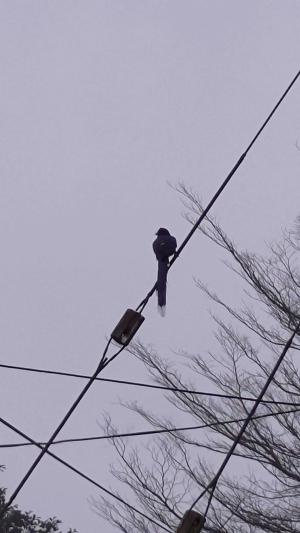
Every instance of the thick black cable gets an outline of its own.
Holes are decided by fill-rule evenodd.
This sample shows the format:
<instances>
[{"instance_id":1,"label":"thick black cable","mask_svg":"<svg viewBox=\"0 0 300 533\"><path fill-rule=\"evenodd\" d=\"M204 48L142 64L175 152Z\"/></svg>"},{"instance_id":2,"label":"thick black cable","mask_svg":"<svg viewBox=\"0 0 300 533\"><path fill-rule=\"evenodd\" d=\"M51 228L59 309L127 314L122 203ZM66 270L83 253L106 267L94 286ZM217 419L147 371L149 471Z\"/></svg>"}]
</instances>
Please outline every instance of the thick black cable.
<instances>
[{"instance_id":1,"label":"thick black cable","mask_svg":"<svg viewBox=\"0 0 300 533\"><path fill-rule=\"evenodd\" d=\"M120 438L154 435L166 433L172 433L196 430L207 428L212 428L220 426L225 426L236 423L244 422L247 418L243 418L226 420L224 421L213 422L195 426L182 427L168 428L156 430L148 430L133 432L122 433L87 437L62 439L53 441L52 446L60 444L106 440L112 440ZM283 410L273 413L266 413L252 417L252 420L255 420L270 417L274 417L287 414L296 413L300 411L300 406L299 408L287 410ZM24 443L0 444L0 449L13 448L31 446L37 444L41 447L43 447L47 444L44 442L39 442L35 441L35 443L28 442Z\"/></svg>"},{"instance_id":2,"label":"thick black cable","mask_svg":"<svg viewBox=\"0 0 300 533\"><path fill-rule=\"evenodd\" d=\"M79 395L73 403L62 420L53 433L44 447L42 447L42 450L29 469L9 499L3 507L0 512L0 519L11 505L22 488L37 466L53 442L83 398L94 382L96 378L102 370L106 367L108 363L118 355L125 347L123 345L109 361L106 359L106 355L111 342L113 338L110 338L107 343L99 363L96 370L87 383Z\"/></svg>"},{"instance_id":3,"label":"thick black cable","mask_svg":"<svg viewBox=\"0 0 300 533\"><path fill-rule=\"evenodd\" d=\"M63 465L94 485L101 490L124 505L145 518L162 529L169 533L173 533L171 531L160 524L153 519L142 512L121 498L121 497L107 489L103 486L73 466L69 463L50 451L45 449L41 444L36 442L30 437L20 430L8 422L4 419L0 417L0 422L23 438L43 451Z\"/></svg>"},{"instance_id":4,"label":"thick black cable","mask_svg":"<svg viewBox=\"0 0 300 533\"><path fill-rule=\"evenodd\" d=\"M210 210L233 176L256 141L272 117L281 103L284 99L300 75L300 70L298 72L276 104L264 122L234 166L225 179L200 216L172 258L167 269L169 270L177 259L183 250ZM156 282L152 288L135 310L141 313L147 304L150 298L156 290Z\"/></svg>"},{"instance_id":5,"label":"thick black cable","mask_svg":"<svg viewBox=\"0 0 300 533\"><path fill-rule=\"evenodd\" d=\"M255 402L256 398L245 396L233 395L222 393L214 393L206 391L200 391L189 389L152 384L143 382L139 382L109 378L96 377L95 381L117 384L121 384L138 387L167 391L185 394L191 394L203 396L233 400ZM0 363L0 368L4 368L9 369L37 373L66 377L76 378L90 380L91 376L75 373L28 367L4 364ZM296 402L269 400L262 400L262 404L295 406L300 406L300 402Z\"/></svg>"},{"instance_id":6,"label":"thick black cable","mask_svg":"<svg viewBox=\"0 0 300 533\"><path fill-rule=\"evenodd\" d=\"M213 479L210 482L196 499L191 506L190 511L208 491L209 493L209 498L204 517L207 515L213 496L218 481L241 439L248 425L251 421L256 410L260 404L262 399L273 379L286 354L291 346L295 336L299 331L300 323L299 323L286 343L282 352L267 379L265 384L251 409L240 430L233 442L225 458Z\"/></svg>"}]
</instances>

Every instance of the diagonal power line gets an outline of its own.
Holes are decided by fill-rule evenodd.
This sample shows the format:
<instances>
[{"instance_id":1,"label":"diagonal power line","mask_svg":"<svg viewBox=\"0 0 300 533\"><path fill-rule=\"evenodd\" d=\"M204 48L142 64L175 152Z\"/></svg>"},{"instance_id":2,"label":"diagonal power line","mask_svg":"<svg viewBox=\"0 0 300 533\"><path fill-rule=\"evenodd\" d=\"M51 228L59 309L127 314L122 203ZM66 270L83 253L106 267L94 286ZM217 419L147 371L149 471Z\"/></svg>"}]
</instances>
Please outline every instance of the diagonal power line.
<instances>
[{"instance_id":1,"label":"diagonal power line","mask_svg":"<svg viewBox=\"0 0 300 533\"><path fill-rule=\"evenodd\" d=\"M206 391L200 391L192 389L188 389L181 387L174 387L162 385L158 385L149 383L107 378L96 377L95 381L105 382L120 385L125 385L172 392L218 398L241 401L256 402L256 397L229 394ZM90 380L91 376L83 374L74 373L29 367L11 365L0 363L0 368L4 368L14 370L50 375ZM263 404L275 405L300 406L300 402L295 402L279 400L261 400ZM300 393L296 395L300 398Z\"/></svg>"},{"instance_id":2,"label":"diagonal power line","mask_svg":"<svg viewBox=\"0 0 300 533\"><path fill-rule=\"evenodd\" d=\"M99 364L95 372L78 397L74 402L50 438L13 493L6 504L0 512L0 519L14 500L41 460L55 439L93 383L98 375L105 367L109 363L116 358L119 353L125 348L125 345L108 360L106 358L106 354L112 338L111 337L105 348ZM291 82L253 138L248 146L221 185L204 210L180 246L170 262L168 269L170 269L188 243L194 233L215 203L243 161L247 154L262 132L300 75L300 70ZM146 306L150 298L156 290L156 282L152 288L136 309L140 314Z\"/></svg>"},{"instance_id":3,"label":"diagonal power line","mask_svg":"<svg viewBox=\"0 0 300 533\"><path fill-rule=\"evenodd\" d=\"M232 419L221 421L206 423L201 425L189 426L151 430L113 434L85 437L62 439L53 441L52 446L61 444L72 443L87 442L105 440L113 440L121 438L155 435L168 433L170 434L180 432L198 430L206 428L213 428L238 423L244 422L248 419L244 417L245 418ZM273 413L269 413L253 416L251 420L256 420L271 417L275 417L288 414L297 413L300 411L300 405L298 408L283 410ZM23 447L35 445L38 445L43 448L47 443L35 441L36 442L28 442L4 444L0 444L0 449Z\"/></svg>"}]
</instances>

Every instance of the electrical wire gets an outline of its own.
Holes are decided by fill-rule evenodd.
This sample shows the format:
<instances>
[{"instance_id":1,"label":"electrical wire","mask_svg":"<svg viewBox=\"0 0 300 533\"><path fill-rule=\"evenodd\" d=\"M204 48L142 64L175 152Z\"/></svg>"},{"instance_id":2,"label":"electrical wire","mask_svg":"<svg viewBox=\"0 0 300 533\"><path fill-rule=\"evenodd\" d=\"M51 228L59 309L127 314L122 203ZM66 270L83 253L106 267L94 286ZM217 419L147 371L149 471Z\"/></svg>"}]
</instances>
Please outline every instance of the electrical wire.
<instances>
[{"instance_id":1,"label":"electrical wire","mask_svg":"<svg viewBox=\"0 0 300 533\"><path fill-rule=\"evenodd\" d=\"M168 269L169 270L182 252L194 233L198 228L225 188L239 167L254 144L272 117L281 103L295 83L300 75L300 69L272 110L247 147L225 179L217 191L199 217L186 237L169 262ZM152 288L135 310L141 313L147 304L150 298L156 290L156 282Z\"/></svg>"},{"instance_id":2,"label":"electrical wire","mask_svg":"<svg viewBox=\"0 0 300 533\"><path fill-rule=\"evenodd\" d=\"M67 413L59 425L49 439L46 445L29 469L9 499L7 503L0 512L0 519L14 500L43 457L54 440L89 389L98 375L125 347L124 346L113 356L108 360L104 359L112 338L111 337L106 346L99 364L95 372ZM208 213L235 173L251 148L265 127L300 75L300 70L294 78L258 131L246 149L221 185L188 234L178 249L175 253L168 266L168 271L182 252L194 233ZM156 282L150 291L138 306L136 310L141 313L156 289Z\"/></svg>"},{"instance_id":3,"label":"electrical wire","mask_svg":"<svg viewBox=\"0 0 300 533\"><path fill-rule=\"evenodd\" d=\"M120 438L154 435L168 433L172 433L196 430L207 428L214 428L220 426L226 426L231 424L244 422L247 418L240 418L238 419L233 419L222 421L208 423L200 425L183 427L168 428L156 430L147 430L135 432L131 432L87 437L62 439L53 441L52 445L81 442L86 442L104 440L114 440ZM274 417L282 415L296 413L300 411L300 407L296 409L283 410L273 413L267 413L255 416L252 417L252 420L256 420L269 417ZM23 447L30 446L38 444L41 448L47 444L44 442L39 442L35 441L35 443L28 442L22 443L1 444L0 449Z\"/></svg>"},{"instance_id":4,"label":"electrical wire","mask_svg":"<svg viewBox=\"0 0 300 533\"><path fill-rule=\"evenodd\" d=\"M28 441L33 445L39 448L53 458L78 475L91 483L98 488L130 509L143 517L162 529L169 533L173 533L171 531L160 524L155 520L133 506L127 502L119 496L103 486L82 472L78 469L49 450L45 450L41 444L36 442L30 437L10 423L4 419L0 417L0 422L23 438ZM6 511L8 506L5 506Z\"/></svg>"},{"instance_id":5,"label":"electrical wire","mask_svg":"<svg viewBox=\"0 0 300 533\"><path fill-rule=\"evenodd\" d=\"M115 384L120 384L132 386L167 391L179 393L196 395L233 400L255 402L257 399L249 396L243 396L221 393L215 393L207 391L199 391L191 389L152 384L143 382L139 382L107 378L96 377L95 381L105 382ZM36 368L20 366L4 364L0 364L0 368L3 368L22 371L67 377L91 380L91 376L80 374ZM295 406L300 406L300 402L296 402L269 400L262 400L262 404Z\"/></svg>"},{"instance_id":6,"label":"electrical wire","mask_svg":"<svg viewBox=\"0 0 300 533\"><path fill-rule=\"evenodd\" d=\"M220 467L214 477L192 504L189 510L192 510L202 497L209 491L209 497L207 506L205 511L204 518L206 518L218 481L241 439L248 425L251 421L256 410L260 404L262 399L273 379L286 354L291 346L295 336L299 331L300 323L299 323L286 343L282 352L267 379L265 384L250 411L233 443Z\"/></svg>"}]
</instances>

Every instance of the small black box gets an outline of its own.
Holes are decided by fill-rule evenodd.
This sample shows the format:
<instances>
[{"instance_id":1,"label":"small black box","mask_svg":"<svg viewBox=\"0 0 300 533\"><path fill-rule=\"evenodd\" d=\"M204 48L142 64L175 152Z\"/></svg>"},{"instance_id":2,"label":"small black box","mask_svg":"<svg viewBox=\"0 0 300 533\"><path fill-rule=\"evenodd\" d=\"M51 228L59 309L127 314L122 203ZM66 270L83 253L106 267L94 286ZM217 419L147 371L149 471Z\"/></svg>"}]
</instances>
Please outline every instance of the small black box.
<instances>
[{"instance_id":1,"label":"small black box","mask_svg":"<svg viewBox=\"0 0 300 533\"><path fill-rule=\"evenodd\" d=\"M115 340L118 343L125 346L129 344L130 341L133 337L143 322L145 318L139 313L131 309L127 309L125 313L111 334L111 338Z\"/></svg>"},{"instance_id":2,"label":"small black box","mask_svg":"<svg viewBox=\"0 0 300 533\"><path fill-rule=\"evenodd\" d=\"M205 521L204 517L199 513L195 511L191 510L185 513L181 522L179 526L178 525L177 533L199 533L202 529L204 525Z\"/></svg>"}]
</instances>

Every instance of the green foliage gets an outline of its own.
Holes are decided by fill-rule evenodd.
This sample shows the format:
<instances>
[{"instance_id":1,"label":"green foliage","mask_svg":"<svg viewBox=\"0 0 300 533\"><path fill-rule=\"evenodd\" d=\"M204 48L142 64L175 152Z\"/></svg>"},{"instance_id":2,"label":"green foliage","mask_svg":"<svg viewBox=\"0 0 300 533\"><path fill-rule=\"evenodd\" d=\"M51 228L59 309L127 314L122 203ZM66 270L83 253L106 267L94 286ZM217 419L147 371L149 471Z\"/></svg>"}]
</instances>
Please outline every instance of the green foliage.
<instances>
[{"instance_id":1,"label":"green foliage","mask_svg":"<svg viewBox=\"0 0 300 533\"><path fill-rule=\"evenodd\" d=\"M60 527L61 521L55 517L43 520L31 511L25 512L20 511L17 506L12 506L7 511L1 520L0 529L0 533L63 533ZM6 490L0 487L0 511L5 504L5 496ZM69 529L66 533L77 533L75 529Z\"/></svg>"}]
</instances>

